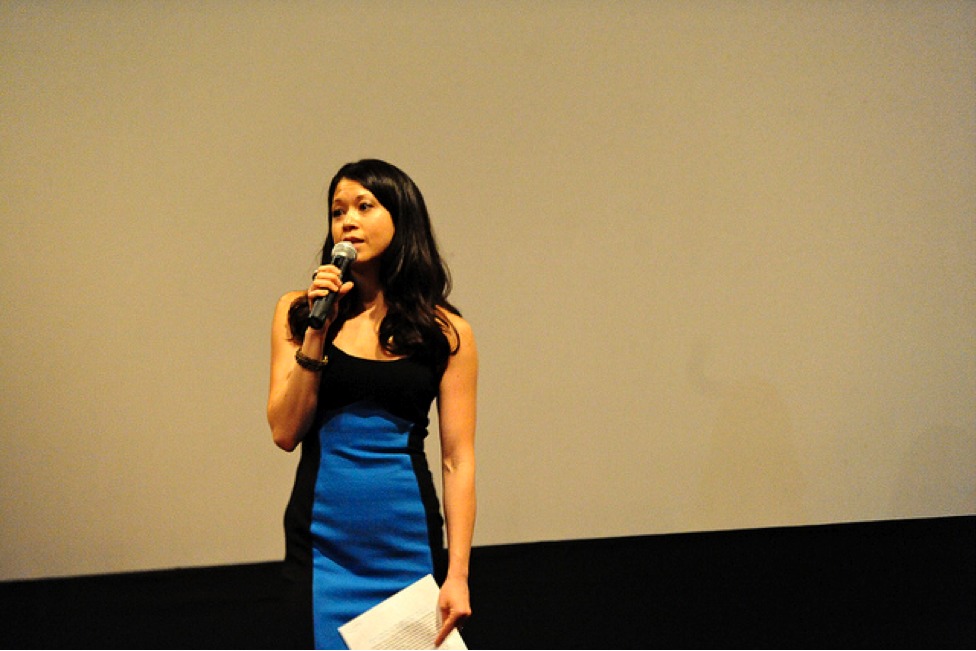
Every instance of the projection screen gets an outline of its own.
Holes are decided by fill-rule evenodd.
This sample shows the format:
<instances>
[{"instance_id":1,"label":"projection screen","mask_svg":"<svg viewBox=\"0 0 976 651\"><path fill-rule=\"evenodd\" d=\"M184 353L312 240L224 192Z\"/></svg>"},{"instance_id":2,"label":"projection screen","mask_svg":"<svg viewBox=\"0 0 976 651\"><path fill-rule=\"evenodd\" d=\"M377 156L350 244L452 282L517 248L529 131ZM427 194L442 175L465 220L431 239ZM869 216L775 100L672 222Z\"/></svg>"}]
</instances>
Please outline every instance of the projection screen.
<instances>
[{"instance_id":1,"label":"projection screen","mask_svg":"<svg viewBox=\"0 0 976 651\"><path fill-rule=\"evenodd\" d=\"M298 457L273 447L266 415L271 310L282 292L304 287L325 235L325 185L341 163L366 157L384 158L406 170L423 190L456 285L452 297L474 328L481 357L478 436L478 545L968 514L976 512L976 9L972 2L643 2L636 0L510 2L8 1L0 2L0 128L3 322L0 580L268 561L283 557L282 516Z\"/></svg>"}]
</instances>

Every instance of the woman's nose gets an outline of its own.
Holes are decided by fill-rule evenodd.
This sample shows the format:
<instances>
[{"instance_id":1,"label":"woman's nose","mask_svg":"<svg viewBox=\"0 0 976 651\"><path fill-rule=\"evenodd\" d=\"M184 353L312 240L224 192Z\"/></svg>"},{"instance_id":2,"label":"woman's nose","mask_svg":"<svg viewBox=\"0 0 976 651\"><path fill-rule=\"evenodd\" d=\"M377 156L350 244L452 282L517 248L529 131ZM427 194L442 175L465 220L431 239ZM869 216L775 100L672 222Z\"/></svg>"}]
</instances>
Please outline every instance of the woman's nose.
<instances>
[{"instance_id":1,"label":"woman's nose","mask_svg":"<svg viewBox=\"0 0 976 651\"><path fill-rule=\"evenodd\" d=\"M354 211L350 210L344 214L341 222L343 230L349 230L355 227L358 222L358 214Z\"/></svg>"}]
</instances>

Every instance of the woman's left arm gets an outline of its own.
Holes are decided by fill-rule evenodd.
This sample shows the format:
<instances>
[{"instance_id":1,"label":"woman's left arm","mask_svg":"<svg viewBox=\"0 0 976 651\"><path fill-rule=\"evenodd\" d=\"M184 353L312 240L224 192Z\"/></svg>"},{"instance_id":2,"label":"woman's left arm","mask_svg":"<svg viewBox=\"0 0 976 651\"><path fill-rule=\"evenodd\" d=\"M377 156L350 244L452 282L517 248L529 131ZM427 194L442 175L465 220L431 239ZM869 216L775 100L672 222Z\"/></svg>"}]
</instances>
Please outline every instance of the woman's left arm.
<instances>
[{"instance_id":1,"label":"woman's left arm","mask_svg":"<svg viewBox=\"0 0 976 651\"><path fill-rule=\"evenodd\" d=\"M472 330L466 321L454 315L448 315L457 332L459 347L456 353L450 357L440 384L438 402L443 481L443 493L448 549L448 568L446 578L441 588L438 605L443 623L435 644L440 645L451 630L464 622L471 614L468 581L469 564L476 510L475 483L475 451L474 447L478 368L478 354Z\"/></svg>"}]
</instances>

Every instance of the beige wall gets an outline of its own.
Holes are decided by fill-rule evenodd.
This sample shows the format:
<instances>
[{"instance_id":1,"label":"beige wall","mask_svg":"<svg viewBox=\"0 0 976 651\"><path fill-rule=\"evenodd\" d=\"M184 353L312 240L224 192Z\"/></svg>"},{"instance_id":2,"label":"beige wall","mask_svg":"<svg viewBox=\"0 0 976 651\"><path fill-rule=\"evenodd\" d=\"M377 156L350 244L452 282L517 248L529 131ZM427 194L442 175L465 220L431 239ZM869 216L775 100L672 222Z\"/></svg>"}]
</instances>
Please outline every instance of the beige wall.
<instances>
[{"instance_id":1,"label":"beige wall","mask_svg":"<svg viewBox=\"0 0 976 651\"><path fill-rule=\"evenodd\" d=\"M297 457L274 449L264 416L271 311L280 292L304 285L324 233L322 187L340 163L370 155L406 168L424 190L456 282L455 299L475 327L482 353L478 544L976 513L976 4L969 2L247 2L0 2L0 210L2 214L0 405L0 579L261 561L282 556L281 516Z\"/></svg>"}]
</instances>

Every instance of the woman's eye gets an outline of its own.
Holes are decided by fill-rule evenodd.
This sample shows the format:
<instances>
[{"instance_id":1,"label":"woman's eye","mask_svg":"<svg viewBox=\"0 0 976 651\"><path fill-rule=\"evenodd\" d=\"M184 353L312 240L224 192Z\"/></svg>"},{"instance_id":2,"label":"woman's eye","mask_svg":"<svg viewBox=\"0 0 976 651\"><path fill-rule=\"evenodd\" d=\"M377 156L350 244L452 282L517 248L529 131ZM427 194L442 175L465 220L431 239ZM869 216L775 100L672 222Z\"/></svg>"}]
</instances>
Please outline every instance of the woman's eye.
<instances>
[{"instance_id":1,"label":"woman's eye","mask_svg":"<svg viewBox=\"0 0 976 651\"><path fill-rule=\"evenodd\" d=\"M340 209L333 209L331 213L331 218L336 219L342 216L342 210Z\"/></svg>"},{"instance_id":2,"label":"woman's eye","mask_svg":"<svg viewBox=\"0 0 976 651\"><path fill-rule=\"evenodd\" d=\"M368 202L362 202L359 207L360 212L365 212L371 209L372 208L372 204Z\"/></svg>"}]
</instances>

